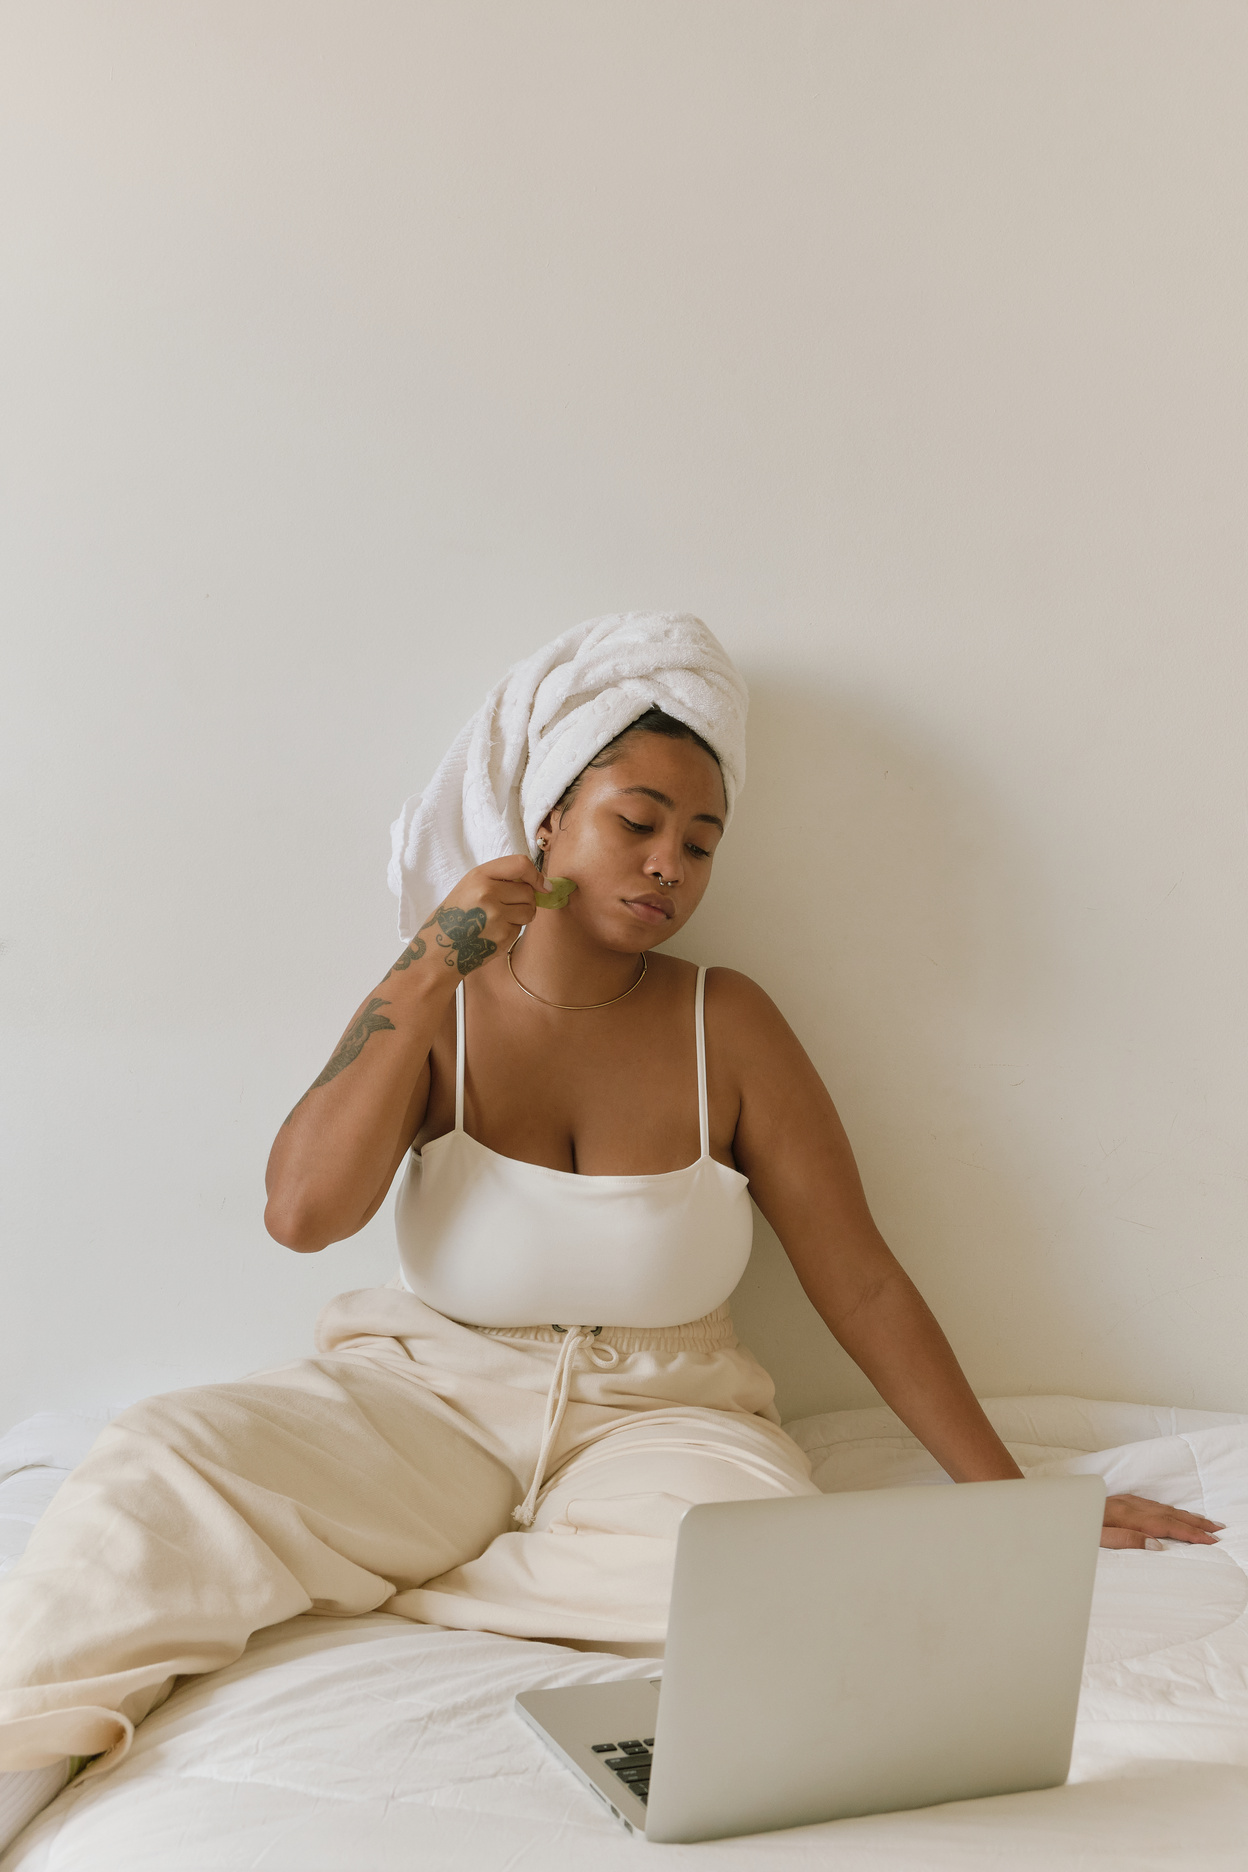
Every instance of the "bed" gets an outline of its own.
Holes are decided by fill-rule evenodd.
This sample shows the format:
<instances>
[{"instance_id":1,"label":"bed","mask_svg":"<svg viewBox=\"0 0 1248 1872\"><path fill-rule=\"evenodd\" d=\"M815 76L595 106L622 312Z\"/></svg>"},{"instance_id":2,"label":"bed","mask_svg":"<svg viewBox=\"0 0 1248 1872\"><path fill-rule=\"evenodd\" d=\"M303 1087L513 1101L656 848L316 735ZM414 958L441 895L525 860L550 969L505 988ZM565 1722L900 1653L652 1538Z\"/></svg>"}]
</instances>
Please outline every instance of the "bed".
<instances>
[{"instance_id":1,"label":"bed","mask_svg":"<svg viewBox=\"0 0 1248 1872\"><path fill-rule=\"evenodd\" d=\"M0 1872L195 1872L226 1867L269 1872L573 1872L623 1872L643 1855L694 1856L713 1872L786 1872L835 1864L838 1872L1039 1872L1039 1868L1248 1868L1248 1417L1040 1396L986 1401L994 1423L1028 1473L1099 1472L1111 1489L1160 1497L1228 1523L1217 1548L1166 1546L1151 1552L1101 1552L1071 1777L1066 1787L694 1846L649 1846L626 1835L510 1711L513 1695L526 1688L646 1674L647 1661L414 1624L382 1613L355 1619L301 1617L257 1635L237 1664L209 1678L188 1679L139 1731L130 1757L111 1775L68 1788L0 1858ZM829 1413L789 1424L825 1490L945 1483L941 1473L888 1410ZM0 1567L13 1562L60 1480L88 1449L101 1421L55 1413L32 1418L0 1440Z\"/></svg>"}]
</instances>

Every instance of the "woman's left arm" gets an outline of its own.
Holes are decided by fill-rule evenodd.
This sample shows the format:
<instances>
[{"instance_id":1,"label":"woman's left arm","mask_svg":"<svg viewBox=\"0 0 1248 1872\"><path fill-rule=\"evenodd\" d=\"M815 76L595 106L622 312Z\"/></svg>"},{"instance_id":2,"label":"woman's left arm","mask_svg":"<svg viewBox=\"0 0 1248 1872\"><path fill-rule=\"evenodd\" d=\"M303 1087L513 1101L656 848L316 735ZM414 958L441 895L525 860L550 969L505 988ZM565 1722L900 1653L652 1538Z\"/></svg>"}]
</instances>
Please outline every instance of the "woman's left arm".
<instances>
[{"instance_id":1,"label":"woman's left arm","mask_svg":"<svg viewBox=\"0 0 1248 1872\"><path fill-rule=\"evenodd\" d=\"M1022 1473L983 1412L942 1331L917 1289L892 1254L871 1217L853 1154L830 1096L797 1038L765 993L746 977L718 968L707 976L708 1044L739 1090L739 1106L732 1152L760 1209L776 1232L812 1305L887 1403L956 1482L1016 1478ZM1218 1523L1133 1496L1109 1497L1102 1545L1142 1547L1148 1537L1212 1543Z\"/></svg>"}]
</instances>

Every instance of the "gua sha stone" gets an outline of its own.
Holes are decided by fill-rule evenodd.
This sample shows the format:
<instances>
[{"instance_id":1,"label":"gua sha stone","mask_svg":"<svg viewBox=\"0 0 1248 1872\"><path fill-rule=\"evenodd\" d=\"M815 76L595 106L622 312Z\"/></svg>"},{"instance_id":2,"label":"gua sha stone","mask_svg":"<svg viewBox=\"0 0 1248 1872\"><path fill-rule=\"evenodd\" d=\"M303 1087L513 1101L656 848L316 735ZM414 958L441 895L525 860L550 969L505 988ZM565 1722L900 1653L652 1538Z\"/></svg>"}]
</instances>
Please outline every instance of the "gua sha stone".
<instances>
[{"instance_id":1,"label":"gua sha stone","mask_svg":"<svg viewBox=\"0 0 1248 1872\"><path fill-rule=\"evenodd\" d=\"M567 878L558 877L549 879L550 889L535 891L535 902L538 907L559 910L565 908L577 886L575 882Z\"/></svg>"}]
</instances>

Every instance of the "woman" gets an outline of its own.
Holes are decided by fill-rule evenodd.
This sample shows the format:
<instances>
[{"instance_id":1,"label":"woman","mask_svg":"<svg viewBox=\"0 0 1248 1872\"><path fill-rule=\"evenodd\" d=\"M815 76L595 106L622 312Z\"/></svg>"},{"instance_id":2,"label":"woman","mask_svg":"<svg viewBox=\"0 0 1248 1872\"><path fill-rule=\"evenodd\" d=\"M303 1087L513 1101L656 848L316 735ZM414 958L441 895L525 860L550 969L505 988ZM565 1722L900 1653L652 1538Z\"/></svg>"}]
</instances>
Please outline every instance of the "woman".
<instances>
[{"instance_id":1,"label":"woman","mask_svg":"<svg viewBox=\"0 0 1248 1872\"><path fill-rule=\"evenodd\" d=\"M386 1610L437 1623L651 1654L662 1645L676 1525L690 1502L813 1493L806 1459L779 1428L770 1379L734 1338L726 1304L749 1256L751 1195L776 1230L815 1308L888 1402L956 1481L1019 1477L928 1309L874 1227L836 1110L799 1043L761 988L730 969L703 970L658 952L688 922L705 892L743 770L744 688L720 646L696 619L635 616L581 626L508 675L395 830L407 947L355 1014L333 1059L283 1123L269 1159L267 1228L293 1250L316 1253L364 1226L407 1161L396 1209L402 1274L393 1287L340 1296L318 1323L318 1357L250 1378L149 1400L119 1416L62 1491L0 1595L0 1763L15 1797L49 1799L77 1755L109 1767L178 1676L229 1663L256 1629L299 1613ZM1209 1543L1216 1523L1132 1497L1113 1497L1107 1507L1105 1545L1142 1546L1149 1535ZM432 886L483 848L447 890Z\"/></svg>"}]
</instances>

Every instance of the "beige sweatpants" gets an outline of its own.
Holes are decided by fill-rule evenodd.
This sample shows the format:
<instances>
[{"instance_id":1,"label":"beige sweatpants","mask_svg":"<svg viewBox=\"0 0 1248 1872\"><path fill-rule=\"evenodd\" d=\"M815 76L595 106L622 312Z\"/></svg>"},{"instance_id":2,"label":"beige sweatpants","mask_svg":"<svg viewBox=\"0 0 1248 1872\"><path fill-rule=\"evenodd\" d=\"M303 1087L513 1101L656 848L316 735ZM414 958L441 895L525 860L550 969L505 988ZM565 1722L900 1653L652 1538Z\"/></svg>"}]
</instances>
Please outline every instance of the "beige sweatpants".
<instances>
[{"instance_id":1,"label":"beige sweatpants","mask_svg":"<svg viewBox=\"0 0 1248 1872\"><path fill-rule=\"evenodd\" d=\"M54 1498L20 1563L0 1585L0 1770L38 1767L67 1755L102 1755L88 1773L114 1764L128 1749L134 1726L166 1697L178 1675L211 1671L237 1659L254 1631L302 1613L358 1614L380 1609L439 1625L552 1639L659 1647L664 1637L677 1522L691 1503L815 1493L806 1457L778 1426L771 1379L735 1338L726 1307L694 1324L657 1331L607 1328L559 1357L566 1336L552 1327L474 1330L448 1320L396 1285L339 1296L317 1322L317 1357L231 1382L153 1397L119 1415ZM545 1479L530 1528L512 1517L529 1488L545 1441ZM564 1381L563 1412L551 1379Z\"/></svg>"}]
</instances>

